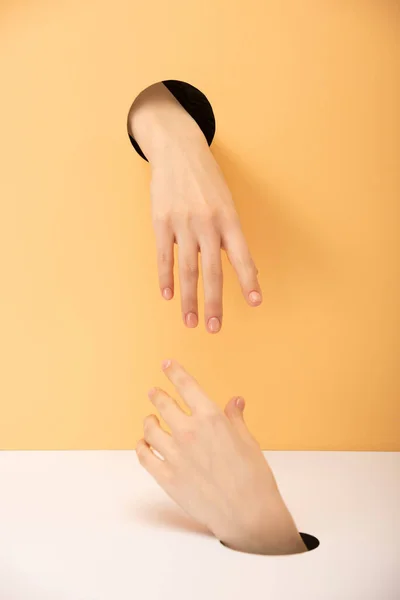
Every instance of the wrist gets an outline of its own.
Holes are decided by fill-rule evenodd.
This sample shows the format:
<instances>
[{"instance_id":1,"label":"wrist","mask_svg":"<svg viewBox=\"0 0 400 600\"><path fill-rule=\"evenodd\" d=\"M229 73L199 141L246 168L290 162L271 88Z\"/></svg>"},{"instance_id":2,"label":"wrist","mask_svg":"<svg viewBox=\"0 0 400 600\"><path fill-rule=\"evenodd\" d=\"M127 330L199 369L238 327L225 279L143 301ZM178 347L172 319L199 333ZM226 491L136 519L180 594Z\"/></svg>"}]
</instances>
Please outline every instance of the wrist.
<instances>
[{"instance_id":1,"label":"wrist","mask_svg":"<svg viewBox=\"0 0 400 600\"><path fill-rule=\"evenodd\" d=\"M150 163L160 162L172 151L185 152L208 145L203 133L196 122L161 82L150 87L140 94L133 105L129 114L128 121L129 132L134 138L148 159Z\"/></svg>"},{"instance_id":2,"label":"wrist","mask_svg":"<svg viewBox=\"0 0 400 600\"><path fill-rule=\"evenodd\" d=\"M306 552L307 548L299 532L296 529L278 532L266 532L263 534L251 535L247 535L236 537L231 540L229 537L220 541L231 550L253 554L264 555L288 555Z\"/></svg>"},{"instance_id":3,"label":"wrist","mask_svg":"<svg viewBox=\"0 0 400 600\"><path fill-rule=\"evenodd\" d=\"M227 535L220 538L223 544L233 550L262 555L285 555L302 553L308 550L294 522L292 517L284 503L281 501L273 505L269 504L267 514L261 514L257 517L251 516L250 520L246 522L235 532L229 532Z\"/></svg>"}]
</instances>

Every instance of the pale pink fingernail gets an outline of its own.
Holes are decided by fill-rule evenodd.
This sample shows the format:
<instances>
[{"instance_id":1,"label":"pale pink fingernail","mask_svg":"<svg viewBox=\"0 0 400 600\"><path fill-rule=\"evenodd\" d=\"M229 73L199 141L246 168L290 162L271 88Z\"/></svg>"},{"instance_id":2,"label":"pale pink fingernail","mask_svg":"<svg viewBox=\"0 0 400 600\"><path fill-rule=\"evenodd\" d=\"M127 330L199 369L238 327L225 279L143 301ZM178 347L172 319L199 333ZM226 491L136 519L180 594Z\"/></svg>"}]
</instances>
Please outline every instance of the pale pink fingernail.
<instances>
[{"instance_id":1,"label":"pale pink fingernail","mask_svg":"<svg viewBox=\"0 0 400 600\"><path fill-rule=\"evenodd\" d=\"M150 398L154 397L154 396L156 393L157 389L155 388L151 388L148 392L148 397Z\"/></svg>"},{"instance_id":2,"label":"pale pink fingernail","mask_svg":"<svg viewBox=\"0 0 400 600\"><path fill-rule=\"evenodd\" d=\"M252 291L249 295L249 299L251 303L251 304L256 305L260 304L262 301L262 297L260 293L256 291Z\"/></svg>"},{"instance_id":3,"label":"pale pink fingernail","mask_svg":"<svg viewBox=\"0 0 400 600\"><path fill-rule=\"evenodd\" d=\"M192 312L191 312L187 314L185 320L186 325L190 328L194 328L197 327L198 323L198 318L196 314Z\"/></svg>"},{"instance_id":4,"label":"pale pink fingernail","mask_svg":"<svg viewBox=\"0 0 400 600\"><path fill-rule=\"evenodd\" d=\"M208 328L210 332L215 333L219 332L221 328L221 324L219 319L215 317L213 317L209 319L208 324Z\"/></svg>"},{"instance_id":5,"label":"pale pink fingernail","mask_svg":"<svg viewBox=\"0 0 400 600\"><path fill-rule=\"evenodd\" d=\"M171 363L171 360L164 360L162 363L162 369L165 370L170 367Z\"/></svg>"},{"instance_id":6,"label":"pale pink fingernail","mask_svg":"<svg viewBox=\"0 0 400 600\"><path fill-rule=\"evenodd\" d=\"M239 410L243 411L245 407L245 402L243 398L241 397L237 397L235 402L236 406Z\"/></svg>"},{"instance_id":7,"label":"pale pink fingernail","mask_svg":"<svg viewBox=\"0 0 400 600\"><path fill-rule=\"evenodd\" d=\"M171 289L169 288L164 288L162 292L163 298L166 300L171 300L173 296L173 293Z\"/></svg>"}]
</instances>

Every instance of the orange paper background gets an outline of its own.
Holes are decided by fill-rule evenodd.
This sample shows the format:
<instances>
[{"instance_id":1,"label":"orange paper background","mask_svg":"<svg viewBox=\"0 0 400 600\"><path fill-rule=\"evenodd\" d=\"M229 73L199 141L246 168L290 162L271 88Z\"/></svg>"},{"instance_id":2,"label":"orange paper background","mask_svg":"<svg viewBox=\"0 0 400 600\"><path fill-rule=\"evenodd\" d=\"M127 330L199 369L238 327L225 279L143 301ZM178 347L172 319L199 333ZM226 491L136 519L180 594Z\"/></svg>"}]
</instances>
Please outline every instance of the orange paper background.
<instances>
[{"instance_id":1,"label":"orange paper background","mask_svg":"<svg viewBox=\"0 0 400 600\"><path fill-rule=\"evenodd\" d=\"M141 433L142 419L150 410L146 396L148 387L165 384L159 370L161 359L172 356L184 363L221 406L234 393L247 397L247 421L264 448L400 450L399 306L400 96L399 3L391 1L204 0L196 3L184 1L79 0L3 0L0 6L1 141L0 148L0 448L132 448ZM125 128L130 103L145 86L163 79L184 79L207 94L217 117L217 134L213 149L231 187L261 278L266 302L255 311L246 307L231 269L226 265L224 331L218 336L183 329L178 301L167 305L159 296L149 206L149 167L132 151Z\"/></svg>"}]
</instances>

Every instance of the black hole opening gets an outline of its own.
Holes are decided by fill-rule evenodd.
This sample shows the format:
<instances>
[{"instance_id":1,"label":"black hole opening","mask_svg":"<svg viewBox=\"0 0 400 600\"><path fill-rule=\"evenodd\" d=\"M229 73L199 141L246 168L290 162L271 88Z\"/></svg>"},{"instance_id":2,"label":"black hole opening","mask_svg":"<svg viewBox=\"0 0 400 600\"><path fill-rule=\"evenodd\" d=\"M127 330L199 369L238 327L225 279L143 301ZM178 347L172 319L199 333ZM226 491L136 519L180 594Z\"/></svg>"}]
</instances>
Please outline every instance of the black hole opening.
<instances>
[{"instance_id":1,"label":"black hole opening","mask_svg":"<svg viewBox=\"0 0 400 600\"><path fill-rule=\"evenodd\" d=\"M320 541L314 536L310 534L300 532L300 536L301 536L304 543L307 548L308 551L311 551L315 549L320 545Z\"/></svg>"},{"instance_id":2,"label":"black hole opening","mask_svg":"<svg viewBox=\"0 0 400 600\"><path fill-rule=\"evenodd\" d=\"M162 82L169 91L196 122L203 133L210 147L215 136L216 124L214 113L211 105L205 94L189 83L177 80L166 80ZM135 149L142 158L147 160L141 149L135 139L129 134L130 141Z\"/></svg>"},{"instance_id":3,"label":"black hole opening","mask_svg":"<svg viewBox=\"0 0 400 600\"><path fill-rule=\"evenodd\" d=\"M307 551L311 551L316 549L320 544L320 541L314 536L310 534L300 532L300 535L307 549ZM231 549L227 546L221 541L220 543L225 547L229 549Z\"/></svg>"}]
</instances>

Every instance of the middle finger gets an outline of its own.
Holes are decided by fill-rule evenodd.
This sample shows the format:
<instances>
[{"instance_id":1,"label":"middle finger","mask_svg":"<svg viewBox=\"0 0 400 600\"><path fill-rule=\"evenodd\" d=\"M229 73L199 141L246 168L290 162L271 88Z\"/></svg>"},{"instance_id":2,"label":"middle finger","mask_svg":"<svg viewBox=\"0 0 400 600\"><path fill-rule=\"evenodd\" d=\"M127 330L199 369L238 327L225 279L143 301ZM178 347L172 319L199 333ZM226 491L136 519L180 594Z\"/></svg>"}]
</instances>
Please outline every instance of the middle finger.
<instances>
[{"instance_id":1,"label":"middle finger","mask_svg":"<svg viewBox=\"0 0 400 600\"><path fill-rule=\"evenodd\" d=\"M148 394L150 400L160 414L165 423L170 427L171 431L175 431L185 426L186 420L188 417L175 400L162 390L158 388L153 388Z\"/></svg>"},{"instance_id":2,"label":"middle finger","mask_svg":"<svg viewBox=\"0 0 400 600\"><path fill-rule=\"evenodd\" d=\"M185 325L190 328L198 327L198 304L197 291L199 270L198 267L198 247L197 243L193 238L189 231L176 237L178 246L178 254L179 274L181 297L182 314Z\"/></svg>"},{"instance_id":3,"label":"middle finger","mask_svg":"<svg viewBox=\"0 0 400 600\"><path fill-rule=\"evenodd\" d=\"M222 297L223 291L223 275L221 257L221 243L219 235L213 232L209 232L201 241L201 253L205 308L205 321L207 329L210 333L218 333L222 327L223 307Z\"/></svg>"}]
</instances>

